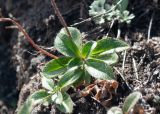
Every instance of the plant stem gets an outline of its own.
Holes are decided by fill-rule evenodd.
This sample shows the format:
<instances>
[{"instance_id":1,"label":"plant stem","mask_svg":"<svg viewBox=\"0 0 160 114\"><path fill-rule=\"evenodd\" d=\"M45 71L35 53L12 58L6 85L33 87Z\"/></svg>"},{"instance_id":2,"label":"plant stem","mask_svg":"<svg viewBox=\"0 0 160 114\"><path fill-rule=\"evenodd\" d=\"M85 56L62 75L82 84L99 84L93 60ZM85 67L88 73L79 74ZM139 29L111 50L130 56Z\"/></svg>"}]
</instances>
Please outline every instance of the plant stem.
<instances>
[{"instance_id":1,"label":"plant stem","mask_svg":"<svg viewBox=\"0 0 160 114\"><path fill-rule=\"evenodd\" d=\"M51 0L51 3L55 11L55 12L57 15L61 23L64 27L65 28L67 33L70 38L72 38L72 37L70 33L68 27L67 29L67 25L59 10L56 4L55 0Z\"/></svg>"},{"instance_id":2,"label":"plant stem","mask_svg":"<svg viewBox=\"0 0 160 114\"><path fill-rule=\"evenodd\" d=\"M20 31L21 31L28 41L32 46L43 54L48 56L54 59L57 59L58 57L44 50L37 45L31 38L19 23L12 19L8 18L0 18L0 22L11 22L17 26L19 30Z\"/></svg>"}]
</instances>

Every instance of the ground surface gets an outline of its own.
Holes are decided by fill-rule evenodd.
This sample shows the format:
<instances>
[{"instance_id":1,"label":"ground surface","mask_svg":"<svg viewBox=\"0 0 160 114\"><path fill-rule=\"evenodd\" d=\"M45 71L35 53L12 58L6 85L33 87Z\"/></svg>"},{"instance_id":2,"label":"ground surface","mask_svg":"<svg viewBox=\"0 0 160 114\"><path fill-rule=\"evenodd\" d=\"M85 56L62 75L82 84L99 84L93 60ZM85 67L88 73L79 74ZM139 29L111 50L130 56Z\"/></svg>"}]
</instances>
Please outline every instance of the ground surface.
<instances>
[{"instance_id":1,"label":"ground surface","mask_svg":"<svg viewBox=\"0 0 160 114\"><path fill-rule=\"evenodd\" d=\"M122 36L121 34L122 39L129 43L131 45L131 49L126 52L126 60L124 64L124 68L122 68L124 53L120 54L119 53L120 59L119 63L114 67L120 72L114 72L120 84L117 93L108 108L112 106L116 106L120 105L131 91L138 90L143 94L143 98L139 102L138 106L144 107L145 112L149 114L160 114L160 12L160 7L159 3L156 3L151 0L130 0L128 10L135 14L135 17L132 22L129 26L125 25L121 26ZM29 94L38 89L41 88L39 76L37 68L43 63L47 62L50 59L40 54L38 54L24 38L20 33L15 30L5 30L5 26L9 26L11 23L0 23L0 93L0 114L13 114L18 106L19 107L22 104ZM52 47L55 35L62 27L58 20L57 16L55 16L54 12L49 0L0 0L0 6L3 16L7 17L12 16L19 20L29 34L32 38L38 45L48 47ZM88 14L89 5L92 3L92 0L62 0L57 2L62 14L69 26L73 24L89 17ZM90 97L80 98L76 98L74 94L72 98L76 105L74 109L74 114L80 113L81 114L106 114L105 108L95 101ZM81 31L86 34L85 40L94 39L100 38L108 32L108 27L109 26L105 25L106 29L101 28L94 31L93 30L98 27L92 21L90 22L84 23L77 26ZM50 114L59 113L54 106L47 107L38 106L35 112L38 111L38 114ZM151 32L149 43L147 43L148 27L153 14L153 20ZM115 23L110 33L110 36L116 36L117 28L117 24ZM129 85L127 86L122 80L119 76L124 76ZM47 50L57 55L59 54L54 50ZM135 62L136 66L132 63Z\"/></svg>"}]
</instances>

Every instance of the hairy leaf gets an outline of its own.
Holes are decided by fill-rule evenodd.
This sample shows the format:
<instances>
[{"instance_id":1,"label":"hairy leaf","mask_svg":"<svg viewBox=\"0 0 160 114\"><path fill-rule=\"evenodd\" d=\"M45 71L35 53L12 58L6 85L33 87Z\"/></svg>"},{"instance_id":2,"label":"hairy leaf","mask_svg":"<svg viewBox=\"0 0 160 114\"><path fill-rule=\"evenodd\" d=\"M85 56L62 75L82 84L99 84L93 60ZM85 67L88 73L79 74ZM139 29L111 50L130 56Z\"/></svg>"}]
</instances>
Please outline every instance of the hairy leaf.
<instances>
[{"instance_id":1,"label":"hairy leaf","mask_svg":"<svg viewBox=\"0 0 160 114\"><path fill-rule=\"evenodd\" d=\"M121 108L117 107L112 107L112 108L108 110L107 114L123 114L123 112Z\"/></svg>"},{"instance_id":2,"label":"hairy leaf","mask_svg":"<svg viewBox=\"0 0 160 114\"><path fill-rule=\"evenodd\" d=\"M124 114L128 114L130 110L131 110L141 97L142 96L140 92L134 92L132 93L126 98L123 106L122 109L124 113Z\"/></svg>"},{"instance_id":3,"label":"hairy leaf","mask_svg":"<svg viewBox=\"0 0 160 114\"><path fill-rule=\"evenodd\" d=\"M94 0L92 4L90 6L89 15L95 18L92 19L94 20L96 24L102 24L108 21L111 21L118 20L119 23L127 22L125 23L129 24L134 17L133 18L133 14L129 15L124 15L124 13L122 12L126 11L126 10L128 6L128 2L130 1L126 0L115 0L111 1L105 0ZM104 14L105 15L100 15L100 14Z\"/></svg>"},{"instance_id":4,"label":"hairy leaf","mask_svg":"<svg viewBox=\"0 0 160 114\"><path fill-rule=\"evenodd\" d=\"M48 94L45 90L40 90L33 93L33 94L29 96L29 97L23 105L22 105L18 111L18 114L31 114L32 110L33 110L34 106L44 101L46 101L44 100L50 96L49 92Z\"/></svg>"},{"instance_id":5,"label":"hairy leaf","mask_svg":"<svg viewBox=\"0 0 160 114\"><path fill-rule=\"evenodd\" d=\"M33 109L33 101L31 100L26 100L24 104L18 109L18 114L31 114L31 113Z\"/></svg>"},{"instance_id":6,"label":"hairy leaf","mask_svg":"<svg viewBox=\"0 0 160 114\"><path fill-rule=\"evenodd\" d=\"M62 93L58 91L59 92L55 92L57 93L53 94L51 98L53 99L51 100L57 104L61 104L63 102L63 98Z\"/></svg>"},{"instance_id":7,"label":"hairy leaf","mask_svg":"<svg viewBox=\"0 0 160 114\"><path fill-rule=\"evenodd\" d=\"M51 96L46 98L45 99L42 103L43 105L47 107L51 104L53 103Z\"/></svg>"},{"instance_id":8,"label":"hairy leaf","mask_svg":"<svg viewBox=\"0 0 160 114\"><path fill-rule=\"evenodd\" d=\"M68 67L68 69L76 66L81 66L83 62L82 62L81 58L74 58L69 62Z\"/></svg>"},{"instance_id":9,"label":"hairy leaf","mask_svg":"<svg viewBox=\"0 0 160 114\"><path fill-rule=\"evenodd\" d=\"M120 40L111 38L104 38L102 39L97 42L97 46L96 47L92 52L92 54L101 54L102 55L115 52L120 52L125 50L129 48L128 44Z\"/></svg>"},{"instance_id":10,"label":"hairy leaf","mask_svg":"<svg viewBox=\"0 0 160 114\"><path fill-rule=\"evenodd\" d=\"M63 94L63 100L61 104L56 106L59 108L58 109L61 111L65 113L72 113L73 110L73 106L74 104L70 97L67 93L63 93L62 96Z\"/></svg>"},{"instance_id":11,"label":"hairy leaf","mask_svg":"<svg viewBox=\"0 0 160 114\"><path fill-rule=\"evenodd\" d=\"M71 59L70 57L59 57L61 58L51 60L51 61L46 64L42 71L42 75L48 78L51 78L59 75L60 74L61 74L67 70L67 65Z\"/></svg>"},{"instance_id":12,"label":"hairy leaf","mask_svg":"<svg viewBox=\"0 0 160 114\"><path fill-rule=\"evenodd\" d=\"M105 4L105 0L96 0L91 4L90 8L89 13L90 16L94 16L98 15L102 13L105 13L106 11L104 8ZM94 19L94 20L97 24L101 24L105 22L105 20L103 16L100 16Z\"/></svg>"},{"instance_id":13,"label":"hairy leaf","mask_svg":"<svg viewBox=\"0 0 160 114\"><path fill-rule=\"evenodd\" d=\"M42 102L48 97L51 95L46 91L44 90L39 90L35 92L30 96L29 95L29 99L33 100L34 104L35 105Z\"/></svg>"},{"instance_id":14,"label":"hairy leaf","mask_svg":"<svg viewBox=\"0 0 160 114\"><path fill-rule=\"evenodd\" d=\"M92 57L94 58L104 62L109 65L114 64L118 62L118 55L116 53L112 53L112 54L98 55Z\"/></svg>"},{"instance_id":15,"label":"hairy leaf","mask_svg":"<svg viewBox=\"0 0 160 114\"><path fill-rule=\"evenodd\" d=\"M81 34L78 29L72 27L68 27L69 30L72 37L69 37L69 36L64 28L62 29L61 30L57 35L55 39L54 45L57 50L61 53L66 56L72 56L70 57L80 56L80 50L82 46L82 38Z\"/></svg>"},{"instance_id":16,"label":"hairy leaf","mask_svg":"<svg viewBox=\"0 0 160 114\"><path fill-rule=\"evenodd\" d=\"M98 43L94 41L90 41L88 42L83 46L82 51L82 55L85 59L86 58L89 56L90 56L91 53L94 48L95 48L97 44Z\"/></svg>"},{"instance_id":17,"label":"hairy leaf","mask_svg":"<svg viewBox=\"0 0 160 114\"><path fill-rule=\"evenodd\" d=\"M129 14L129 11L125 10L122 12L122 16L119 20L121 23L126 22L128 25L131 21L135 16L133 14Z\"/></svg>"},{"instance_id":18,"label":"hairy leaf","mask_svg":"<svg viewBox=\"0 0 160 114\"><path fill-rule=\"evenodd\" d=\"M113 75L113 73L112 68L102 61L92 59L88 59L90 60L87 60L87 64L85 66L86 71L92 76L99 79L105 79L103 80L107 79L110 80L115 79Z\"/></svg>"},{"instance_id":19,"label":"hairy leaf","mask_svg":"<svg viewBox=\"0 0 160 114\"><path fill-rule=\"evenodd\" d=\"M117 8L122 12L127 9L128 3L130 1L126 0L122 0L121 1ZM116 4L121 0L119 0L113 0L113 3Z\"/></svg>"},{"instance_id":20,"label":"hairy leaf","mask_svg":"<svg viewBox=\"0 0 160 114\"><path fill-rule=\"evenodd\" d=\"M42 87L43 87L48 90L52 91L55 85L54 84L53 80L51 79L45 78L47 77L42 76L41 80L42 82Z\"/></svg>"},{"instance_id":21,"label":"hairy leaf","mask_svg":"<svg viewBox=\"0 0 160 114\"><path fill-rule=\"evenodd\" d=\"M83 73L83 71L78 67L74 67L70 69L62 76L62 77L58 83L57 86L56 90L58 88L59 89L63 89L63 88L68 86L72 84L80 78Z\"/></svg>"}]
</instances>

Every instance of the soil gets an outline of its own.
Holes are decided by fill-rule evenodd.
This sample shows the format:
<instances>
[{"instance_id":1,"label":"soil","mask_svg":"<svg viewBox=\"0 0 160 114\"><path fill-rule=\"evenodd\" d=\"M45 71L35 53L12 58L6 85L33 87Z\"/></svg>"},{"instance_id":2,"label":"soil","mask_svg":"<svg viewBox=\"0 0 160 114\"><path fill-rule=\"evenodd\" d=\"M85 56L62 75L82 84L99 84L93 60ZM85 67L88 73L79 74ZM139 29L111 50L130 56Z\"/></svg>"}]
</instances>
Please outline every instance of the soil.
<instances>
[{"instance_id":1,"label":"soil","mask_svg":"<svg viewBox=\"0 0 160 114\"><path fill-rule=\"evenodd\" d=\"M130 0L128 10L135 15L135 17L130 25L123 24L120 29L122 30L121 38L131 45L131 49L126 52L125 63L123 59L125 53L119 53L120 60L119 62L115 67L115 75L119 83L116 95L113 95L113 99L107 109L113 106L121 106L126 96L133 91L139 90L143 96L137 105L139 107L143 107L146 114L160 114L160 12L160 3L152 0ZM12 114L16 113L16 109L22 104L31 93L41 88L39 71L39 67L51 59L40 54L29 44L21 33L14 29L5 29L6 25L10 27L11 23L0 23L0 94L0 114ZM0 0L0 6L2 17L14 17L21 23L31 37L39 46L43 46L44 48L53 47L54 38L62 26L54 12L49 0ZM93 0L62 0L57 2L58 6L62 14L68 25L71 25L81 21L89 17L88 13L89 7ZM106 114L106 109L100 104L94 100L90 96L79 98L75 95L71 94L72 98L75 103L74 114ZM85 35L84 41L92 39L94 40L99 39L107 33L109 28L108 24L104 25L101 27L97 25L92 21L75 26ZM50 105L49 107L37 106L32 114L60 114L60 112L56 109L54 105ZM109 35L114 37L117 33L118 24L115 23ZM152 16L153 16L153 20L150 37L148 42L148 28ZM59 55L53 48L48 50L50 52ZM128 85L122 80L122 76L125 78ZM123 61L124 63L124 69L122 66ZM139 112L134 114L140 114Z\"/></svg>"}]
</instances>

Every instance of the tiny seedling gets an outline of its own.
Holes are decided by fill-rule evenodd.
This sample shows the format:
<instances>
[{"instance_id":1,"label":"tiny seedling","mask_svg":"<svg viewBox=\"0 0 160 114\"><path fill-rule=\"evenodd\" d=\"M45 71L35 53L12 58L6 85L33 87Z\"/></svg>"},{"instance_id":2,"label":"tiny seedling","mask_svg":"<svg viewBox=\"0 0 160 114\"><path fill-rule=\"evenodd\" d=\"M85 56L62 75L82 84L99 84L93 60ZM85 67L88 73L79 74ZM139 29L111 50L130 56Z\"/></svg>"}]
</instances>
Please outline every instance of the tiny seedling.
<instances>
[{"instance_id":1,"label":"tiny seedling","mask_svg":"<svg viewBox=\"0 0 160 114\"><path fill-rule=\"evenodd\" d=\"M105 80L115 80L112 69L111 65L115 64L118 60L118 56L116 53L124 50L129 48L129 46L124 42L120 40L116 39L103 37L101 40L95 41L89 41L85 43L82 42L82 36L79 30L75 28L71 27L67 27L71 35L71 37L69 36L64 28L60 30L55 39L54 45L57 50L62 54L65 56L63 56L52 60L47 63L44 67L41 73L42 75L42 85L44 89L37 92L37 91L30 96L26 102L19 111L19 114L21 114L25 110L31 110L30 106L32 103L32 108L38 103L47 104L54 103L60 111L67 113L71 113L73 109L74 104L70 97L66 92L69 88L69 87L73 86L75 87L80 84L90 84L91 82L91 77L98 79ZM27 108L26 105L29 105Z\"/></svg>"},{"instance_id":2,"label":"tiny seedling","mask_svg":"<svg viewBox=\"0 0 160 114\"><path fill-rule=\"evenodd\" d=\"M126 10L128 5L128 0L113 0L112 3L110 3L106 0L93 0L95 1L91 4L89 12L90 16L95 17L94 20L96 24L102 24L106 22L107 21L119 20L117 21L120 23L126 22L128 25L134 17L134 15L133 14L129 14L129 11ZM100 16L97 16L98 15Z\"/></svg>"},{"instance_id":3,"label":"tiny seedling","mask_svg":"<svg viewBox=\"0 0 160 114\"><path fill-rule=\"evenodd\" d=\"M135 106L138 101L142 96L140 92L134 92L132 93L128 96L127 97L124 102L122 109L118 107L113 107L110 109L109 110L107 113L108 114L129 114L129 113L134 106Z\"/></svg>"}]
</instances>

